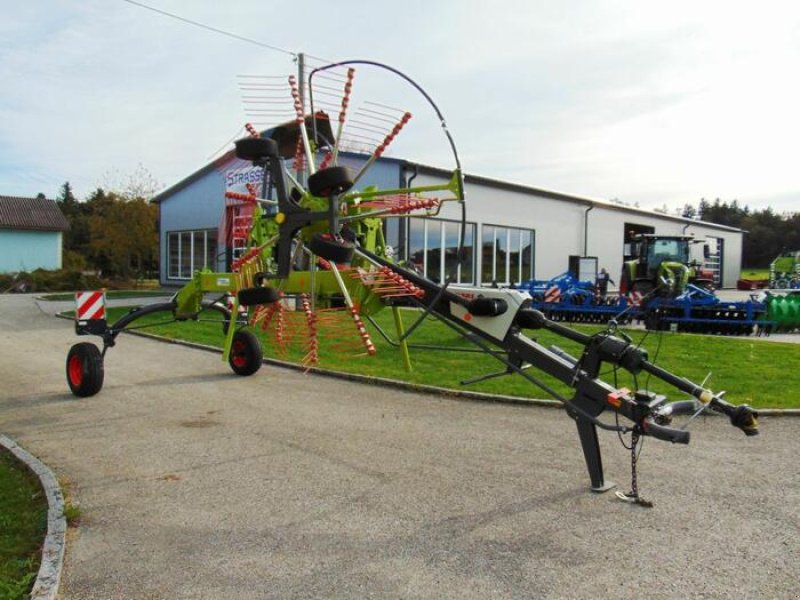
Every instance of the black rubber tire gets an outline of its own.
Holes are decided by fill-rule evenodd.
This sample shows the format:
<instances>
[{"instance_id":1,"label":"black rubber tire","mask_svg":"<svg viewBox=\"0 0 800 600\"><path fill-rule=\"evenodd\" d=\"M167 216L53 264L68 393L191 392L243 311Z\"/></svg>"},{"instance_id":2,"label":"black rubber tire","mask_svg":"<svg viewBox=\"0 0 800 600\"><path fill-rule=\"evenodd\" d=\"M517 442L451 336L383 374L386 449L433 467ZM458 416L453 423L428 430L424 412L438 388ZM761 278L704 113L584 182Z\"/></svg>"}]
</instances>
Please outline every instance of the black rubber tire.
<instances>
[{"instance_id":1,"label":"black rubber tire","mask_svg":"<svg viewBox=\"0 0 800 600\"><path fill-rule=\"evenodd\" d=\"M334 263L347 263L352 260L354 252L354 245L347 242L341 242L324 236L320 233L313 234L308 246L312 253Z\"/></svg>"},{"instance_id":2,"label":"black rubber tire","mask_svg":"<svg viewBox=\"0 0 800 600\"><path fill-rule=\"evenodd\" d=\"M233 339L229 355L229 364L236 375L244 376L248 376L257 372L261 368L263 356L261 344L253 332L246 330L239 330L234 333Z\"/></svg>"},{"instance_id":3,"label":"black rubber tire","mask_svg":"<svg viewBox=\"0 0 800 600\"><path fill-rule=\"evenodd\" d=\"M66 376L69 387L73 394L80 397L86 397L93 396L101 390L104 380L104 371L103 358L99 349L93 343L83 342L73 345L69 350L66 361Z\"/></svg>"},{"instance_id":4,"label":"black rubber tire","mask_svg":"<svg viewBox=\"0 0 800 600\"><path fill-rule=\"evenodd\" d=\"M256 287L252 288L246 288L239 290L237 294L240 306L250 306L264 304L269 304L277 301L280 297L278 290L273 287Z\"/></svg>"},{"instance_id":5,"label":"black rubber tire","mask_svg":"<svg viewBox=\"0 0 800 600\"><path fill-rule=\"evenodd\" d=\"M261 162L269 158L278 158L278 145L274 140L267 138L262 138L248 137L235 141L235 151L237 158L254 162Z\"/></svg>"},{"instance_id":6,"label":"black rubber tire","mask_svg":"<svg viewBox=\"0 0 800 600\"><path fill-rule=\"evenodd\" d=\"M316 172L308 178L308 187L309 191L313 196L320 197L328 197L346 192L354 185L352 174L349 168L341 166L327 168Z\"/></svg>"}]
</instances>

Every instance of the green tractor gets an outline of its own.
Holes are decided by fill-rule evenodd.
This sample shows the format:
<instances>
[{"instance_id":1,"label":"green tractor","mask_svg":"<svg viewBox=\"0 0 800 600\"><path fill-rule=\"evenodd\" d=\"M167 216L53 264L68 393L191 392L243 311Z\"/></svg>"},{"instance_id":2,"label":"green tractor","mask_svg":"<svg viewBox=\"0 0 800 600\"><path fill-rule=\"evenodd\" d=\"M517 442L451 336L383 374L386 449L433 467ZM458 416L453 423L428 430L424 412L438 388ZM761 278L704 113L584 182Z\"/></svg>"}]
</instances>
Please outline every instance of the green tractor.
<instances>
[{"instance_id":1,"label":"green tractor","mask_svg":"<svg viewBox=\"0 0 800 600\"><path fill-rule=\"evenodd\" d=\"M652 234L640 234L635 239L635 258L624 263L620 284L620 294L635 293L643 297L657 293L663 296L673 297L681 294L689 283L711 291L714 286L713 275L709 272L701 269L699 261L690 259L690 245L704 242L691 236L664 236ZM704 255L708 254L708 247L704 245Z\"/></svg>"},{"instance_id":2,"label":"green tractor","mask_svg":"<svg viewBox=\"0 0 800 600\"><path fill-rule=\"evenodd\" d=\"M786 251L770 263L769 284L770 289L794 289L800 287L800 250Z\"/></svg>"}]
</instances>

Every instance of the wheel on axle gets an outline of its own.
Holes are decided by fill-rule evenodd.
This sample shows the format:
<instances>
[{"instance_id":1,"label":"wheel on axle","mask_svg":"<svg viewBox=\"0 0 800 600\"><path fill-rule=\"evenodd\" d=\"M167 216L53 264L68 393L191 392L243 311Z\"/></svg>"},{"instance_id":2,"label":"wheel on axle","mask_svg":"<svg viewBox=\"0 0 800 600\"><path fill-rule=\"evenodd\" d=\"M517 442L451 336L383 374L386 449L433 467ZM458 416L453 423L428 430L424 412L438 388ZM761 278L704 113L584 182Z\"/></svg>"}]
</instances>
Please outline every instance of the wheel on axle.
<instances>
[{"instance_id":1,"label":"wheel on axle","mask_svg":"<svg viewBox=\"0 0 800 600\"><path fill-rule=\"evenodd\" d=\"M248 376L253 374L258 371L261 366L263 357L262 348L258 339L253 332L246 330L239 330L234 333L233 339L229 355L229 363L232 369L237 375Z\"/></svg>"},{"instance_id":2,"label":"wheel on axle","mask_svg":"<svg viewBox=\"0 0 800 600\"><path fill-rule=\"evenodd\" d=\"M308 247L314 254L334 263L346 263L352 260L354 252L354 245L348 242L340 242L334 239L327 237L320 233L314 233L309 242Z\"/></svg>"},{"instance_id":3,"label":"wheel on axle","mask_svg":"<svg viewBox=\"0 0 800 600\"><path fill-rule=\"evenodd\" d=\"M312 195L319 197L327 197L344 193L350 189L354 184L352 174L348 168L343 166L335 166L318 171L308 177L308 188Z\"/></svg>"},{"instance_id":4,"label":"wheel on axle","mask_svg":"<svg viewBox=\"0 0 800 600\"><path fill-rule=\"evenodd\" d=\"M66 376L69 387L73 394L80 397L87 397L92 396L99 392L102 387L104 379L104 371L103 358L99 349L93 343L84 342L73 345L69 350L66 361Z\"/></svg>"}]
</instances>

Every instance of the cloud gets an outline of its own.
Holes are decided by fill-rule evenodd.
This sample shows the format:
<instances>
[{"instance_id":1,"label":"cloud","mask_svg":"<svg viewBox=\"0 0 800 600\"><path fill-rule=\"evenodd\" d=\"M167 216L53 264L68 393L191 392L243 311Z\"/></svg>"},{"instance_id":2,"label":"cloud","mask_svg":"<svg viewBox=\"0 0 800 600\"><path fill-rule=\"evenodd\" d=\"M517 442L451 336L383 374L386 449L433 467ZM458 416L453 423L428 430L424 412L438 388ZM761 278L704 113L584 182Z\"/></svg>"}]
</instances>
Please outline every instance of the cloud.
<instances>
[{"instance_id":1,"label":"cloud","mask_svg":"<svg viewBox=\"0 0 800 600\"><path fill-rule=\"evenodd\" d=\"M800 85L794 76L800 65L800 8L789 2L691 2L680 0L658 6L627 0L562 3L513 1L497 5L468 0L452 5L414 1L396 7L347 0L334 6L314 0L299 6L241 0L232 8L208 1L148 0L155 7L283 48L329 59L364 58L385 61L416 79L441 106L468 172L594 197L614 198L655 206L698 201L700 197L749 198L751 206L800 194L793 163L795 141L800 135ZM0 26L0 78L5 84L0 103L0 187L3 193L54 195L63 181L70 179L78 195L87 195L112 168L131 173L141 163L167 186L201 167L242 128L245 118L236 78L237 73L288 75L297 69L290 56L222 36L119 1L91 0L80 3L52 0L43 9L18 3L7 8ZM414 118L393 149L396 155L447 167L452 162L437 120L410 87L364 68L356 75L359 89L414 113Z\"/></svg>"}]
</instances>

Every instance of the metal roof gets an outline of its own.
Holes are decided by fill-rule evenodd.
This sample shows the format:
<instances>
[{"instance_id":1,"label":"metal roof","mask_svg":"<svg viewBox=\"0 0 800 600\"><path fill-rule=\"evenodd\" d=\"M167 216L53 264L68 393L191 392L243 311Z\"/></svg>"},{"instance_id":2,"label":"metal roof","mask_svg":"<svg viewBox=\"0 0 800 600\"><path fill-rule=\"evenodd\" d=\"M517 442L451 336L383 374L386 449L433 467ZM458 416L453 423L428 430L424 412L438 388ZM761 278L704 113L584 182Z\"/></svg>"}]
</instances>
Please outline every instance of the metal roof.
<instances>
[{"instance_id":1,"label":"metal roof","mask_svg":"<svg viewBox=\"0 0 800 600\"><path fill-rule=\"evenodd\" d=\"M500 180L478 175L464 174L465 184L470 183L529 194L551 199L580 204L589 207L601 207L605 209L636 214L679 222L686 224L707 227L731 232L746 233L743 229L711 222L659 212L654 210L621 204L610 201L537 188L532 186ZM450 177L450 171L442 168L411 162L405 162L405 166L416 169L421 173L435 176Z\"/></svg>"},{"instance_id":2,"label":"metal roof","mask_svg":"<svg viewBox=\"0 0 800 600\"><path fill-rule=\"evenodd\" d=\"M0 195L0 229L39 231L66 231L71 227L55 201L47 198L29 198L6 196Z\"/></svg>"}]
</instances>

